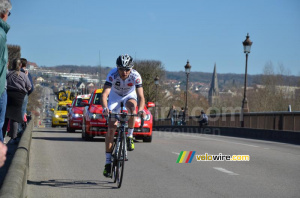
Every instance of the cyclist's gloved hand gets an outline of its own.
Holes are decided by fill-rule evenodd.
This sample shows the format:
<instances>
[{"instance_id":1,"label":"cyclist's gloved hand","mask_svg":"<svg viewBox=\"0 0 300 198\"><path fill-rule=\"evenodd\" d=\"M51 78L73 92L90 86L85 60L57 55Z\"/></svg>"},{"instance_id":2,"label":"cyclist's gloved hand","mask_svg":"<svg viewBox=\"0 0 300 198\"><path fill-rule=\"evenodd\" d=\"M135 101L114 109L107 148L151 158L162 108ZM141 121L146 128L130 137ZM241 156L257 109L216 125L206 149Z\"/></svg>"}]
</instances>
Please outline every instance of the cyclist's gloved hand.
<instances>
[{"instance_id":1,"label":"cyclist's gloved hand","mask_svg":"<svg viewBox=\"0 0 300 198\"><path fill-rule=\"evenodd\" d=\"M102 113L104 116L108 116L109 115L109 111L108 108L103 108Z\"/></svg>"}]
</instances>

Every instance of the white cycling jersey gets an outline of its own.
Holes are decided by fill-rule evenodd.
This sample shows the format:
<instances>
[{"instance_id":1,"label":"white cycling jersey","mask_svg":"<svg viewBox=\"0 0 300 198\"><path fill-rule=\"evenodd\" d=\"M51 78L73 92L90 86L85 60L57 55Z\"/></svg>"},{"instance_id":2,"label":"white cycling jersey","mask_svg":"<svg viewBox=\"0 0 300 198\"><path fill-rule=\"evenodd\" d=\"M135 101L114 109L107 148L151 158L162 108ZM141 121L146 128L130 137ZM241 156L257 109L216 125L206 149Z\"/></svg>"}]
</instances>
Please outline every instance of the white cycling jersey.
<instances>
[{"instance_id":1,"label":"white cycling jersey","mask_svg":"<svg viewBox=\"0 0 300 198\"><path fill-rule=\"evenodd\" d=\"M108 109L116 113L119 112L120 108L120 101L122 101L125 105L128 100L132 99L137 100L136 89L137 88L142 87L142 80L140 75L136 70L132 69L130 74L128 78L124 80L122 80L118 72L118 68L115 68L111 70L107 76L105 85L109 86L111 87L111 91L108 98Z\"/></svg>"},{"instance_id":2,"label":"white cycling jersey","mask_svg":"<svg viewBox=\"0 0 300 198\"><path fill-rule=\"evenodd\" d=\"M124 80L122 80L118 72L118 70L119 69L115 68L111 70L107 76L105 85L110 86L112 91L119 95L119 96L123 96L123 97L131 93L131 92L135 92L135 89L141 87L142 87L142 80L140 75L136 70L132 69L130 73L128 78Z\"/></svg>"}]
</instances>

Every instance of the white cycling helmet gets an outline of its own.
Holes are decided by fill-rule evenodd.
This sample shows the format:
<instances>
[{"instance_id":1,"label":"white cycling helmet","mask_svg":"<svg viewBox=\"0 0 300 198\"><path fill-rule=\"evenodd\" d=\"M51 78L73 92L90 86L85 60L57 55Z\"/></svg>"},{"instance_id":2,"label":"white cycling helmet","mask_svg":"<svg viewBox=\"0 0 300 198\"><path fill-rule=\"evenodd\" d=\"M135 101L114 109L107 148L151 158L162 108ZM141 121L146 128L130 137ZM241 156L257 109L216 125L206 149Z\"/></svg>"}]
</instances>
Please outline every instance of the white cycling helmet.
<instances>
[{"instance_id":1,"label":"white cycling helmet","mask_svg":"<svg viewBox=\"0 0 300 198\"><path fill-rule=\"evenodd\" d=\"M123 68L126 69L130 69L134 66L133 62L133 58L130 55L126 54L125 55L121 55L117 58L116 63L117 67Z\"/></svg>"}]
</instances>

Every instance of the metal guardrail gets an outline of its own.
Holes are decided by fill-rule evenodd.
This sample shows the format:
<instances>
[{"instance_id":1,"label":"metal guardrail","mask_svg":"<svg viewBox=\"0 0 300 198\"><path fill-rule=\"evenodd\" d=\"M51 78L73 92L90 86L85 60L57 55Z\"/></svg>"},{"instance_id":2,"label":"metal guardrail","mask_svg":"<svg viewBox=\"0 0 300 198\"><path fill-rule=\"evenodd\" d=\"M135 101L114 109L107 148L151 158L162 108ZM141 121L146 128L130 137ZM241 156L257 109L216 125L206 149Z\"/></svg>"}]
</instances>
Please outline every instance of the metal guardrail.
<instances>
[{"instance_id":1,"label":"metal guardrail","mask_svg":"<svg viewBox=\"0 0 300 198\"><path fill-rule=\"evenodd\" d=\"M271 130L290 131L300 132L300 112L262 112L254 113L244 113L244 115L239 113L231 114L222 114L208 115L209 119L209 126L220 127L228 127L237 128L244 127L242 128L261 129ZM186 126L199 126L199 118L195 116L189 116L189 119L187 119ZM155 121L155 126L167 126L171 125L171 119L159 119Z\"/></svg>"}]
</instances>

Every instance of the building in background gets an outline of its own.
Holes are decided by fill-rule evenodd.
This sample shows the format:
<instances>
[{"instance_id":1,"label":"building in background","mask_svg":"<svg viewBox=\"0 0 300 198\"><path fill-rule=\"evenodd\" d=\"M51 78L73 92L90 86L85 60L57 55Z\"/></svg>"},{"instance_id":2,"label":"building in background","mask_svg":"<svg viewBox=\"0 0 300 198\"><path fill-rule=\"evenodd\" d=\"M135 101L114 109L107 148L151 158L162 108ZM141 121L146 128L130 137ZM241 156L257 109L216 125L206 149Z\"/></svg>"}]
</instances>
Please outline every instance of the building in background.
<instances>
[{"instance_id":1,"label":"building in background","mask_svg":"<svg viewBox=\"0 0 300 198\"><path fill-rule=\"evenodd\" d=\"M39 68L38 67L36 63L32 62L29 62L28 60L26 68L30 70L34 70Z\"/></svg>"}]
</instances>

